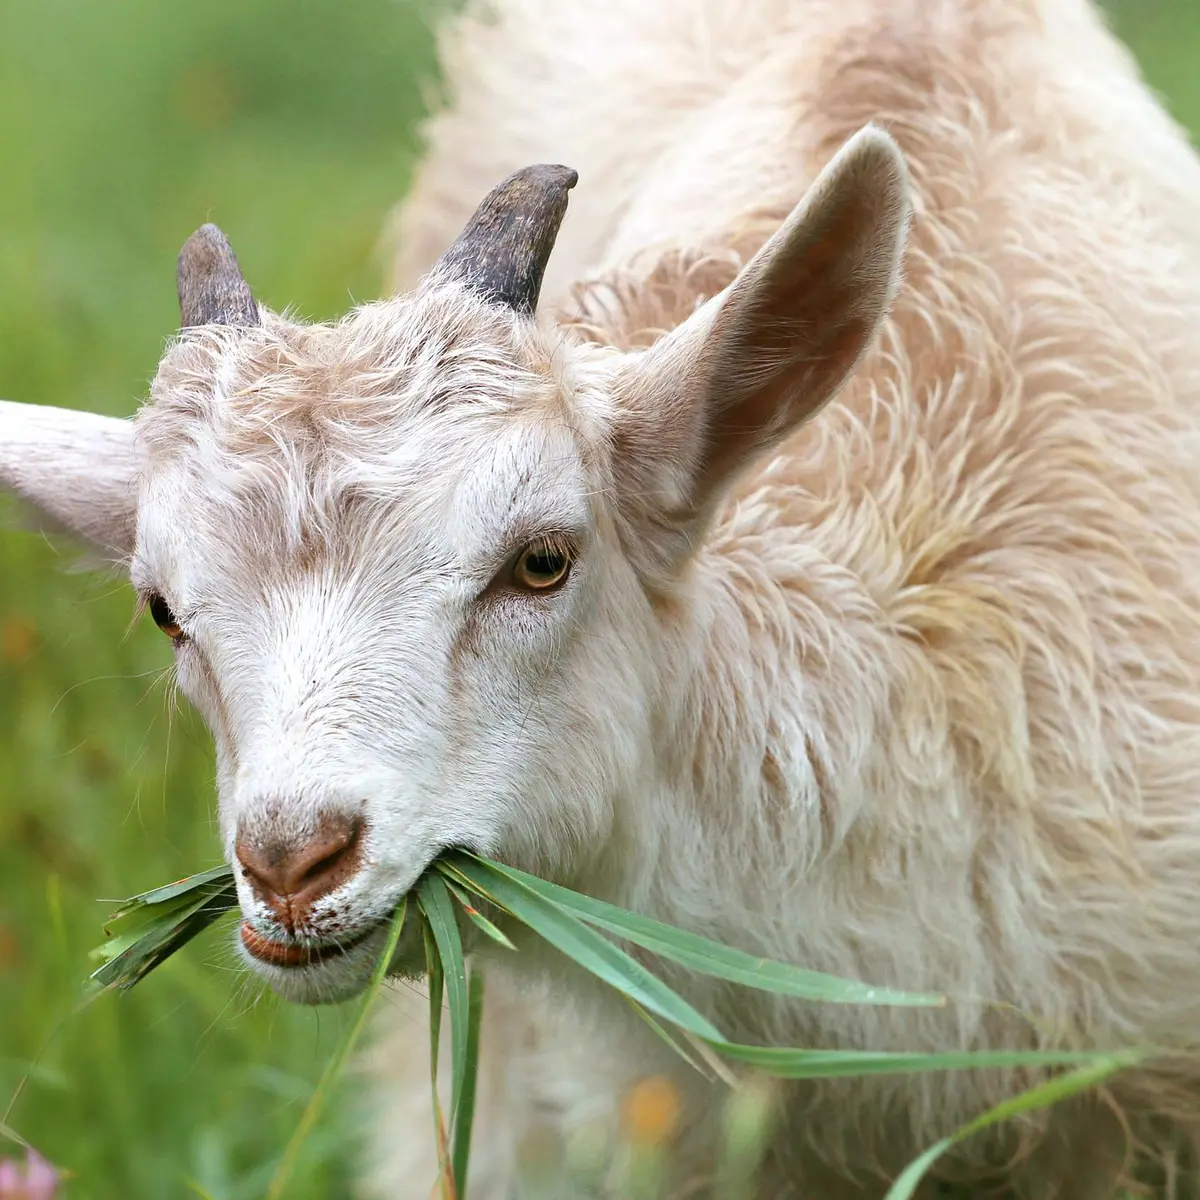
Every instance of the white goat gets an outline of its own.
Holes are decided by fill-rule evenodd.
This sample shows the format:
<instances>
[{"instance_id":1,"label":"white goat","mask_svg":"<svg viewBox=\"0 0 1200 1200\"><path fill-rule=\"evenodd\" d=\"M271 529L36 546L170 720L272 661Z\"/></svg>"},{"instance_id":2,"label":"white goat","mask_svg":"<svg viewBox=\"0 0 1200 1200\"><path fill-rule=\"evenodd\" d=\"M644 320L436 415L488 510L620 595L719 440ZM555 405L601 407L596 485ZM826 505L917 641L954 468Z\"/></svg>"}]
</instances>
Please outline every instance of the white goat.
<instances>
[{"instance_id":1,"label":"white goat","mask_svg":"<svg viewBox=\"0 0 1200 1200\"><path fill-rule=\"evenodd\" d=\"M13 404L0 407L0 480L118 559L176 648L180 684L210 723L218 748L221 830L240 877L246 960L286 996L311 1002L359 990L381 939L380 920L440 848L460 843L752 951L883 984L953 993L948 1011L798 1005L676 980L732 1037L881 1050L1197 1042L1200 1033L1200 299L1200 164L1085 0L500 0L457 20L444 53L455 104L430 124L431 150L400 220L402 293L328 326L298 326L256 306L220 233L206 226L180 256L183 326L135 423ZM675 1165L678 1194L703 1195L721 1094L582 984L527 953L491 973L473 1196L509 1197L522 1139L612 1120L624 1089L647 1070L674 1076L685 1108ZM1200 1073L1179 1065L1122 1076L1104 1097L965 1144L944 1173L1014 1197L1111 1197L1126 1175L1175 1195L1200 1146ZM762 1196L869 1197L908 1157L1015 1087L1011 1074L971 1073L797 1086L787 1093ZM378 1056L383 1097L375 1194L418 1197L434 1175L422 1030L406 1018ZM532 317L573 172L527 168L472 207L494 181L529 162L564 161L583 175L547 275L541 324ZM891 308L908 209L913 211L903 282Z\"/></svg>"}]
</instances>

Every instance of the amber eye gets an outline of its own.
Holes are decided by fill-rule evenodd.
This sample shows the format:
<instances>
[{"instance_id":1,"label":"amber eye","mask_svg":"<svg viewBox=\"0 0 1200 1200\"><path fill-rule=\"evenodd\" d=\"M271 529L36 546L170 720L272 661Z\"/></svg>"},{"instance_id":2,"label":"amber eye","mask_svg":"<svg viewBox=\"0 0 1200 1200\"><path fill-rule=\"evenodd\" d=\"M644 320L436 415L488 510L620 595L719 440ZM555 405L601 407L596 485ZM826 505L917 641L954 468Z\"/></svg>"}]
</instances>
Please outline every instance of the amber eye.
<instances>
[{"instance_id":1,"label":"amber eye","mask_svg":"<svg viewBox=\"0 0 1200 1200\"><path fill-rule=\"evenodd\" d=\"M543 540L531 544L523 549L514 562L512 576L514 587L529 592L549 592L561 586L567 578L571 567L570 549L559 543Z\"/></svg>"},{"instance_id":2,"label":"amber eye","mask_svg":"<svg viewBox=\"0 0 1200 1200\"><path fill-rule=\"evenodd\" d=\"M175 641L181 640L184 636L183 630L166 601L160 594L154 593L148 599L147 606L153 619L160 629L170 638Z\"/></svg>"}]
</instances>

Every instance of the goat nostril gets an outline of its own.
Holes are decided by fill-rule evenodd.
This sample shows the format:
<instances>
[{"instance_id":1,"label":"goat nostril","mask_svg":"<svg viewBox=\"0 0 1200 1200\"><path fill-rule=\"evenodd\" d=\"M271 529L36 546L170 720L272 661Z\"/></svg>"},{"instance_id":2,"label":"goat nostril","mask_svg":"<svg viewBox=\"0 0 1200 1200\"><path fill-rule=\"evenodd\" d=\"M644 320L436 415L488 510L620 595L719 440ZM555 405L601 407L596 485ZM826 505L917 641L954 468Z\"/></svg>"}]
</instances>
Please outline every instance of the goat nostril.
<instances>
[{"instance_id":1,"label":"goat nostril","mask_svg":"<svg viewBox=\"0 0 1200 1200\"><path fill-rule=\"evenodd\" d=\"M239 840L235 848L236 858L256 890L275 891L274 873L267 865L264 860L265 856L260 856Z\"/></svg>"},{"instance_id":2,"label":"goat nostril","mask_svg":"<svg viewBox=\"0 0 1200 1200\"><path fill-rule=\"evenodd\" d=\"M345 852L344 849L338 849L305 870L299 881L301 885L309 883L334 869Z\"/></svg>"},{"instance_id":3,"label":"goat nostril","mask_svg":"<svg viewBox=\"0 0 1200 1200\"><path fill-rule=\"evenodd\" d=\"M335 871L341 863L356 852L360 828L359 823L355 822L343 835L337 835L342 844L336 846L305 870L298 881L302 885L309 884Z\"/></svg>"}]
</instances>

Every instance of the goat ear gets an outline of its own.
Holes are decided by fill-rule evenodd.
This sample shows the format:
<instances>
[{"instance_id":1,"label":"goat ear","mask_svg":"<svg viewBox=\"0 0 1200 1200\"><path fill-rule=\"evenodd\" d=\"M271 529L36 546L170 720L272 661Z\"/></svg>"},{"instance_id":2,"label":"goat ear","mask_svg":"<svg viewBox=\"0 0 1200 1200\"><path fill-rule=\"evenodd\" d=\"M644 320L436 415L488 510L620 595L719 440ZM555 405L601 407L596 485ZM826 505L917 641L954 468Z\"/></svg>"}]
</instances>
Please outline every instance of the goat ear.
<instances>
[{"instance_id":1,"label":"goat ear","mask_svg":"<svg viewBox=\"0 0 1200 1200\"><path fill-rule=\"evenodd\" d=\"M141 456L130 421L78 411L0 401L0 488L10 490L32 507L43 531L72 534L109 562L124 561L132 551L136 527L137 483L141 468Z\"/></svg>"},{"instance_id":2,"label":"goat ear","mask_svg":"<svg viewBox=\"0 0 1200 1200\"><path fill-rule=\"evenodd\" d=\"M705 304L687 321L627 364L618 381L617 468L629 502L680 544L667 556L674 557L696 541L705 521L737 472L802 424L835 395L871 343L897 287L908 219L907 174L902 154L889 135L868 125L841 148L784 223L725 291Z\"/></svg>"}]
</instances>

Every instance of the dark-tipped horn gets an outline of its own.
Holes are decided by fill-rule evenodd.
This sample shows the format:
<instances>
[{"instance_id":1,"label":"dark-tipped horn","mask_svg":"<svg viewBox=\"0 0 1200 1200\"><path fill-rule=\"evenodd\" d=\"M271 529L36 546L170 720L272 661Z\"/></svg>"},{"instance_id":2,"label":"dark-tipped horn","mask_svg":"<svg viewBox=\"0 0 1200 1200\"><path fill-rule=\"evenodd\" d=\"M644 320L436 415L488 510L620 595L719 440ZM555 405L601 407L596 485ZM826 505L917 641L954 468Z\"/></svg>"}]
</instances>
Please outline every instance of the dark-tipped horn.
<instances>
[{"instance_id":1,"label":"dark-tipped horn","mask_svg":"<svg viewBox=\"0 0 1200 1200\"><path fill-rule=\"evenodd\" d=\"M205 224L185 242L178 259L177 281L182 328L211 324L254 326L259 324L258 308L227 239L215 224Z\"/></svg>"},{"instance_id":2,"label":"dark-tipped horn","mask_svg":"<svg viewBox=\"0 0 1200 1200\"><path fill-rule=\"evenodd\" d=\"M524 315L532 315L536 309L545 269L567 208L568 192L577 183L578 173L564 165L534 165L513 173L487 195L452 246L441 256L435 271L457 277L490 302L508 306Z\"/></svg>"}]
</instances>

